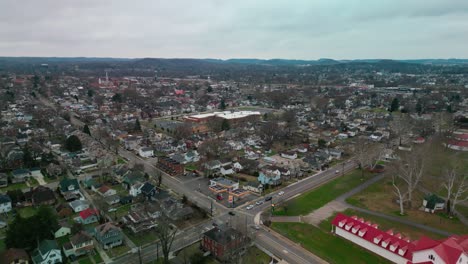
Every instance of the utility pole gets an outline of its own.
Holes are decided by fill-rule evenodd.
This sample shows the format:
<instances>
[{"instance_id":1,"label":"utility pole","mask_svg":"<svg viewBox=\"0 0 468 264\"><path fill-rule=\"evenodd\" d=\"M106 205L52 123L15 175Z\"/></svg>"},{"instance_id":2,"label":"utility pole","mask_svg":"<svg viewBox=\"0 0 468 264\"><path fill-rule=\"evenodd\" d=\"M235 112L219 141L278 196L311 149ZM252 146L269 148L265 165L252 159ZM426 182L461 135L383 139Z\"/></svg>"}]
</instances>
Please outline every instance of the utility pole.
<instances>
[{"instance_id":1,"label":"utility pole","mask_svg":"<svg viewBox=\"0 0 468 264\"><path fill-rule=\"evenodd\" d=\"M141 251L141 246L138 247L139 262L140 264L144 263L142 262Z\"/></svg>"}]
</instances>

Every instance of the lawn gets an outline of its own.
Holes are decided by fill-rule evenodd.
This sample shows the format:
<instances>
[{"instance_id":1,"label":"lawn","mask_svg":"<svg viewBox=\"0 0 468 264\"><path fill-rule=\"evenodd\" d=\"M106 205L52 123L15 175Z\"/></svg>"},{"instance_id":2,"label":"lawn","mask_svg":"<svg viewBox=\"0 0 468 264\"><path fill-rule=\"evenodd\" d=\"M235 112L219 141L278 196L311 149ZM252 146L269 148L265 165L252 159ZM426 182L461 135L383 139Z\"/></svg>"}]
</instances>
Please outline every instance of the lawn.
<instances>
[{"instance_id":1,"label":"lawn","mask_svg":"<svg viewBox=\"0 0 468 264\"><path fill-rule=\"evenodd\" d=\"M203 251L200 250L200 243L198 242L182 249L175 253L175 258L171 260L171 263L177 264L188 263L191 257L197 253L203 254ZM208 256L203 258L205 264L215 264L220 263L211 256ZM255 262L242 262L245 263L257 263Z\"/></svg>"},{"instance_id":2,"label":"lawn","mask_svg":"<svg viewBox=\"0 0 468 264\"><path fill-rule=\"evenodd\" d=\"M119 157L117 160L117 164L126 164L127 163L123 158Z\"/></svg>"},{"instance_id":3,"label":"lawn","mask_svg":"<svg viewBox=\"0 0 468 264\"><path fill-rule=\"evenodd\" d=\"M120 245L122 246L115 247L111 249L106 250L107 255L112 258L114 258L121 255L125 254L131 250L127 245Z\"/></svg>"},{"instance_id":4,"label":"lawn","mask_svg":"<svg viewBox=\"0 0 468 264\"><path fill-rule=\"evenodd\" d=\"M362 248L355 244L330 233L331 227L329 226L324 230L308 224L300 223L272 223L272 228L281 234L296 242L301 244L301 246L315 254L329 263L351 263L356 264L363 263L390 263L390 262Z\"/></svg>"},{"instance_id":5,"label":"lawn","mask_svg":"<svg viewBox=\"0 0 468 264\"><path fill-rule=\"evenodd\" d=\"M131 230L127 229L124 229L124 233L127 235L130 240L138 246L142 246L154 241L158 239L158 236L152 231L148 231L137 234L134 234Z\"/></svg>"},{"instance_id":6,"label":"lawn","mask_svg":"<svg viewBox=\"0 0 468 264\"><path fill-rule=\"evenodd\" d=\"M333 180L325 184L294 199L289 201L284 205L279 206L274 213L276 215L286 215L290 216L305 215L335 199L337 197L349 191L364 182L365 180L361 179L361 170L355 170L342 177ZM364 175L366 180L373 175L367 172Z\"/></svg>"},{"instance_id":7,"label":"lawn","mask_svg":"<svg viewBox=\"0 0 468 264\"><path fill-rule=\"evenodd\" d=\"M39 208L31 207L23 207L25 208L17 209L19 213L23 218L27 218L32 216L35 215L38 209Z\"/></svg>"},{"instance_id":8,"label":"lawn","mask_svg":"<svg viewBox=\"0 0 468 264\"><path fill-rule=\"evenodd\" d=\"M2 187L1 190L6 193L7 191L21 189L21 190L30 188L25 184L27 183L13 183L15 184L10 184L6 187Z\"/></svg>"},{"instance_id":9,"label":"lawn","mask_svg":"<svg viewBox=\"0 0 468 264\"><path fill-rule=\"evenodd\" d=\"M192 171L197 170L197 166L194 164L189 164L185 166L185 170L190 171Z\"/></svg>"},{"instance_id":10,"label":"lawn","mask_svg":"<svg viewBox=\"0 0 468 264\"><path fill-rule=\"evenodd\" d=\"M271 259L271 257L262 251L258 248L254 246L248 248L247 252L242 257L242 263L251 263L262 264L266 264L270 263Z\"/></svg>"},{"instance_id":11,"label":"lawn","mask_svg":"<svg viewBox=\"0 0 468 264\"><path fill-rule=\"evenodd\" d=\"M387 178L370 186L361 192L347 199L347 202L355 206L387 214L389 215L403 217L414 222L433 227L442 230L457 234L463 234L468 233L468 228L456 218L450 219L446 217L443 213L436 214L432 214L421 211L418 207L422 206L423 193L416 191L414 193L413 204L413 208L405 210L405 216L399 216L399 205L394 201L396 198L393 191L393 187L391 183Z\"/></svg>"}]
</instances>

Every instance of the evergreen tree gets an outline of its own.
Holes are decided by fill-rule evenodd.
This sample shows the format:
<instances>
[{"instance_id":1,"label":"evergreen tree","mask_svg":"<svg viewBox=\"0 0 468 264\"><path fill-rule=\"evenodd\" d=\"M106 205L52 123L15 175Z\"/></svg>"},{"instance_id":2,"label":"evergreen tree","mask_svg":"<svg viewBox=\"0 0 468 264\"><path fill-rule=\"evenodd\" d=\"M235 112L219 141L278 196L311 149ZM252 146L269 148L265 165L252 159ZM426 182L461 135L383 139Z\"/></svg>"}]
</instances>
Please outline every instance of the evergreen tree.
<instances>
[{"instance_id":1,"label":"evergreen tree","mask_svg":"<svg viewBox=\"0 0 468 264\"><path fill-rule=\"evenodd\" d=\"M94 93L94 91L90 89L87 91L88 98L89 97L93 97Z\"/></svg>"},{"instance_id":2,"label":"evergreen tree","mask_svg":"<svg viewBox=\"0 0 468 264\"><path fill-rule=\"evenodd\" d=\"M394 98L392 101L390 109L390 112L393 112L398 110L400 105L399 102L398 98Z\"/></svg>"},{"instance_id":3,"label":"evergreen tree","mask_svg":"<svg viewBox=\"0 0 468 264\"><path fill-rule=\"evenodd\" d=\"M220 105L220 109L223 110L227 109L226 108L226 104L224 100L225 99L221 99Z\"/></svg>"},{"instance_id":4,"label":"evergreen tree","mask_svg":"<svg viewBox=\"0 0 468 264\"><path fill-rule=\"evenodd\" d=\"M91 136L91 133L89 128L87 124L85 124L83 128L83 132Z\"/></svg>"},{"instance_id":5,"label":"evergreen tree","mask_svg":"<svg viewBox=\"0 0 468 264\"><path fill-rule=\"evenodd\" d=\"M139 132L141 132L141 127L139 119L137 118L135 122L134 131Z\"/></svg>"},{"instance_id":6,"label":"evergreen tree","mask_svg":"<svg viewBox=\"0 0 468 264\"><path fill-rule=\"evenodd\" d=\"M82 144L78 137L74 135L68 137L65 142L65 149L66 149L71 152L73 152L80 151L82 148Z\"/></svg>"},{"instance_id":7,"label":"evergreen tree","mask_svg":"<svg viewBox=\"0 0 468 264\"><path fill-rule=\"evenodd\" d=\"M419 115L423 114L422 113L422 105L420 101L418 101L416 105L416 111L418 114Z\"/></svg>"},{"instance_id":8,"label":"evergreen tree","mask_svg":"<svg viewBox=\"0 0 468 264\"><path fill-rule=\"evenodd\" d=\"M221 129L224 131L226 131L230 129L230 125L228 121L229 120L223 119L221 126Z\"/></svg>"},{"instance_id":9,"label":"evergreen tree","mask_svg":"<svg viewBox=\"0 0 468 264\"><path fill-rule=\"evenodd\" d=\"M30 168L35 167L37 164L36 160L33 157L30 151L28 146L26 145L24 149L23 150L23 163L25 167Z\"/></svg>"}]
</instances>

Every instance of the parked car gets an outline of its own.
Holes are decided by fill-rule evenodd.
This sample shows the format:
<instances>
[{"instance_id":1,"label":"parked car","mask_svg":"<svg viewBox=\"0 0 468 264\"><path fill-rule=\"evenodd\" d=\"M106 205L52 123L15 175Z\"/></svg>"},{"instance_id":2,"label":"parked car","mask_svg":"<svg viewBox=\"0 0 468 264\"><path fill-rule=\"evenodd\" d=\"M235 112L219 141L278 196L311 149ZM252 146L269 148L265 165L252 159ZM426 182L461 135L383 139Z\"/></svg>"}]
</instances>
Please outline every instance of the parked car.
<instances>
[{"instance_id":1,"label":"parked car","mask_svg":"<svg viewBox=\"0 0 468 264\"><path fill-rule=\"evenodd\" d=\"M284 191L281 191L277 194L280 196L282 196L284 193Z\"/></svg>"},{"instance_id":2,"label":"parked car","mask_svg":"<svg viewBox=\"0 0 468 264\"><path fill-rule=\"evenodd\" d=\"M260 205L263 204L263 201L258 201L257 200L256 205Z\"/></svg>"},{"instance_id":3,"label":"parked car","mask_svg":"<svg viewBox=\"0 0 468 264\"><path fill-rule=\"evenodd\" d=\"M248 210L252 209L254 206L255 205L249 205L245 208Z\"/></svg>"},{"instance_id":4,"label":"parked car","mask_svg":"<svg viewBox=\"0 0 468 264\"><path fill-rule=\"evenodd\" d=\"M265 201L269 201L273 199L271 198L273 197L269 196L265 198Z\"/></svg>"}]
</instances>

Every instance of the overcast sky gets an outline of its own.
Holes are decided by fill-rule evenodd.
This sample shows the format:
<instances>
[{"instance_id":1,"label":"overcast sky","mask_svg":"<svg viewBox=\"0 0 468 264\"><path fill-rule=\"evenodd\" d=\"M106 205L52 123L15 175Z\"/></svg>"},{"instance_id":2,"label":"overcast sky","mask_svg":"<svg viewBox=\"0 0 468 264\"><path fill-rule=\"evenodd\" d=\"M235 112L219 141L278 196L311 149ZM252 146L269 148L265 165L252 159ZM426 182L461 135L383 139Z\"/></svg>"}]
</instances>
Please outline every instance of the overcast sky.
<instances>
[{"instance_id":1,"label":"overcast sky","mask_svg":"<svg viewBox=\"0 0 468 264\"><path fill-rule=\"evenodd\" d=\"M406 59L413 58L468 58L468 0L270 0L79 0L75 1L55 0L0 0L0 56L52 56L71 57L76 56L99 57L230 58L273 58L306 59L332 58L338 59L373 58Z\"/></svg>"}]
</instances>

